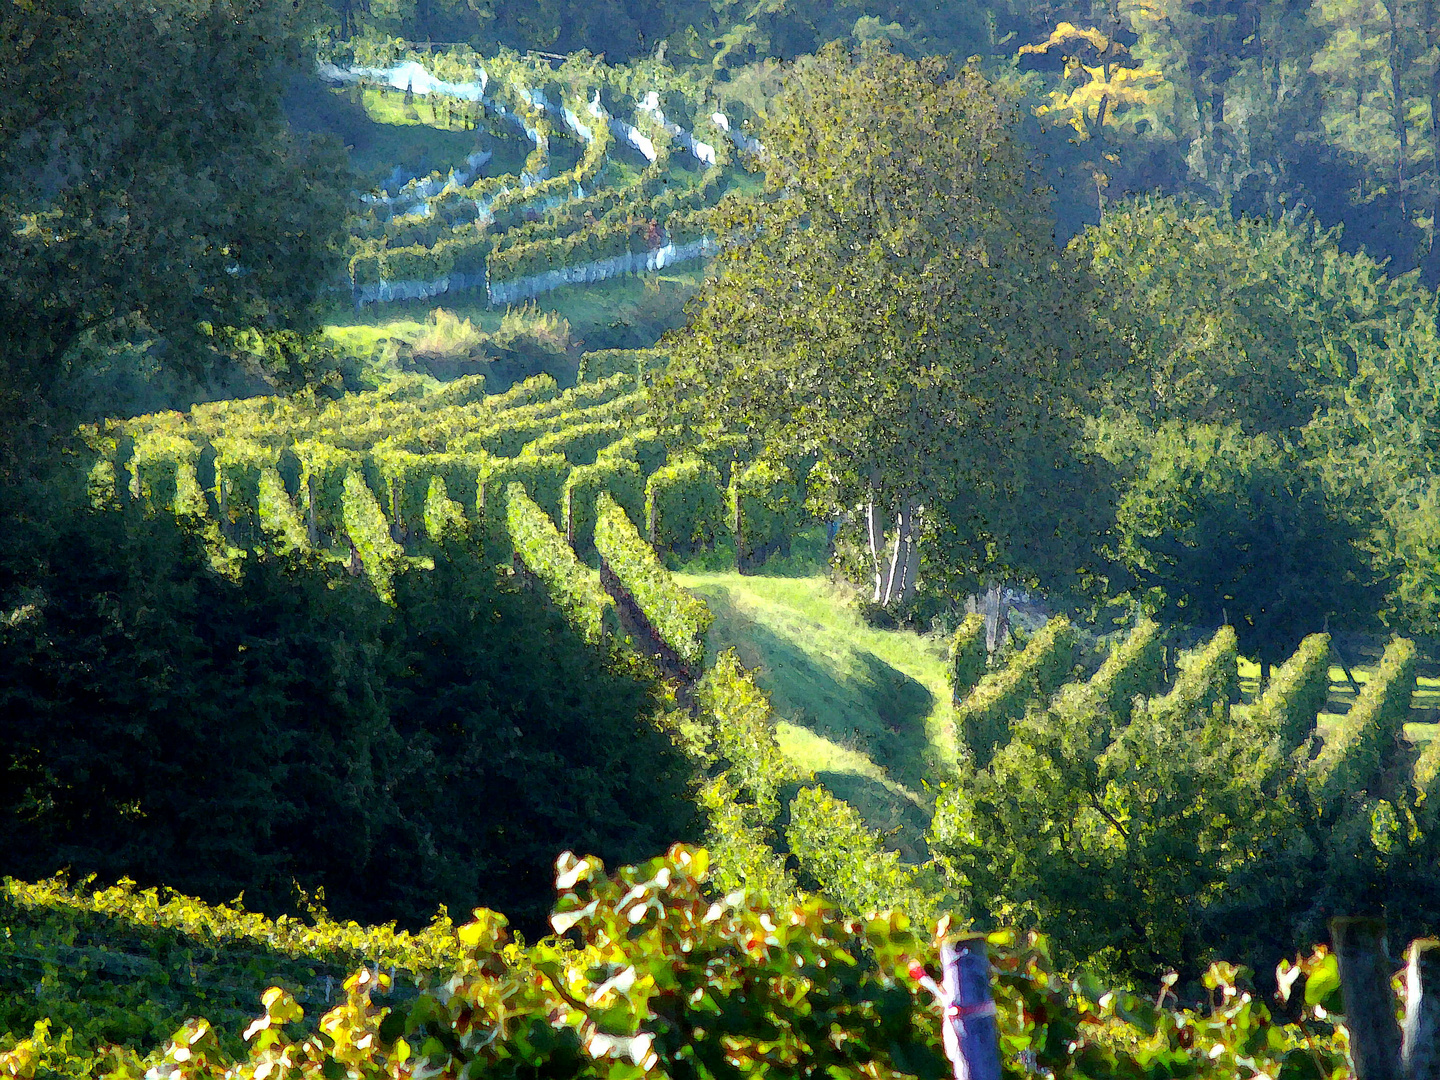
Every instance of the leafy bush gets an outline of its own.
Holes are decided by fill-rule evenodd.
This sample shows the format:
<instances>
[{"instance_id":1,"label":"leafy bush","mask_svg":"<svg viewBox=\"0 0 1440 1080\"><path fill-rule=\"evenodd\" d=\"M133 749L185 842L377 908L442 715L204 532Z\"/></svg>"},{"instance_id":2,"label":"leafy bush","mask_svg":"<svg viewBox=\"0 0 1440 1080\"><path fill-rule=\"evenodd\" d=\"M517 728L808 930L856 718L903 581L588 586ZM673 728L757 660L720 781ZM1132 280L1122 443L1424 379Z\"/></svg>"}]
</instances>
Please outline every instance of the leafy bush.
<instances>
[{"instance_id":1,"label":"leafy bush","mask_svg":"<svg viewBox=\"0 0 1440 1080\"><path fill-rule=\"evenodd\" d=\"M1027 702L1033 699L1045 700L1058 689L1071 672L1074 661L1075 633L1067 618L1059 616L1052 619L1034 635L1023 651L1003 670L984 677L957 708L957 726L977 765L987 765L994 751L1008 741L1010 724L1023 716Z\"/></svg>"},{"instance_id":2,"label":"leafy bush","mask_svg":"<svg viewBox=\"0 0 1440 1080\"><path fill-rule=\"evenodd\" d=\"M512 482L507 490L506 509L509 529L515 550L526 566L545 586L551 598L590 642L598 644L613 636L620 629L614 602L601 586L598 574L580 562L564 537L536 503L528 497L522 485Z\"/></svg>"},{"instance_id":3,"label":"leafy bush","mask_svg":"<svg viewBox=\"0 0 1440 1080\"><path fill-rule=\"evenodd\" d=\"M650 541L657 550L674 552L682 555L713 544L716 533L724 528L723 511L724 501L719 473L709 463L691 458L661 467L648 478L645 489L646 528Z\"/></svg>"},{"instance_id":4,"label":"leafy bush","mask_svg":"<svg viewBox=\"0 0 1440 1080\"><path fill-rule=\"evenodd\" d=\"M698 666L703 662L705 637L714 617L703 601L678 586L621 508L606 492L597 497L597 517L595 529L595 545L602 559L602 567L610 571L633 600L660 639L687 664Z\"/></svg>"}]
</instances>

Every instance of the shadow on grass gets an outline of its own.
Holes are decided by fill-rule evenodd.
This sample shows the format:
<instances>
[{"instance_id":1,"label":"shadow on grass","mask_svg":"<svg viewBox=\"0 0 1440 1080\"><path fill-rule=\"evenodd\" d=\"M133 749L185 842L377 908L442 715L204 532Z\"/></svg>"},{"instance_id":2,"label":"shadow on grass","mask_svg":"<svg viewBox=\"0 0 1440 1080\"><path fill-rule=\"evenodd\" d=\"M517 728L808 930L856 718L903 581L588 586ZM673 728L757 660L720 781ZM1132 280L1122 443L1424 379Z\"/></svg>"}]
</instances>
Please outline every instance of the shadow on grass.
<instances>
[{"instance_id":1,"label":"shadow on grass","mask_svg":"<svg viewBox=\"0 0 1440 1080\"><path fill-rule=\"evenodd\" d=\"M854 808L869 826L884 837L886 846L898 851L906 862L920 863L930 859L924 838L930 824L930 815L910 801L892 792L877 780L854 773L825 771L816 774L819 781L834 796Z\"/></svg>"},{"instance_id":2,"label":"shadow on grass","mask_svg":"<svg viewBox=\"0 0 1440 1080\"><path fill-rule=\"evenodd\" d=\"M927 736L925 721L936 704L930 689L862 648L854 648L846 661L849 671L816 660L794 641L753 620L737 610L725 592L707 592L707 600L717 619L710 640L721 648L733 644L744 666L757 671L757 681L772 697L777 714L827 740L866 754L895 780L909 788L919 789L930 770L932 749Z\"/></svg>"}]
</instances>

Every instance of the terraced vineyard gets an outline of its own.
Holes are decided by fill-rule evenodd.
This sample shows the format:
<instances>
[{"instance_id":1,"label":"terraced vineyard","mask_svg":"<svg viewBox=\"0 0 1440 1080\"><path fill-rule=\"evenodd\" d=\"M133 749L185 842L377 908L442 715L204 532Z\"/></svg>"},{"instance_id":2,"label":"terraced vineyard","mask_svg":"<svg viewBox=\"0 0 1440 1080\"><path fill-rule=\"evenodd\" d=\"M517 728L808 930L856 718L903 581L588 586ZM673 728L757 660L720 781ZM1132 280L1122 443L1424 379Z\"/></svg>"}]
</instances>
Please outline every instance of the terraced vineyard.
<instances>
[{"instance_id":1,"label":"terraced vineyard","mask_svg":"<svg viewBox=\"0 0 1440 1080\"><path fill-rule=\"evenodd\" d=\"M899 902L922 914L945 902L921 871L935 788L955 777L1009 769L1017 732L1082 727L1099 760L1140 730L1206 732L1272 747L1277 762L1308 746L1302 768L1317 814L1330 821L1375 814L1378 804L1430 807L1440 768L1440 741L1414 752L1401 739L1416 681L1413 646L1394 644L1345 717L1316 726L1330 696L1329 638L1316 634L1276 673L1260 698L1242 706L1234 633L1223 628L1166 682L1162 675L1160 629L1144 621L1094 671L1081 664L1075 629L1062 618L1048 622L1004 668L985 669L983 618L967 618L951 644L948 675L917 666L920 701L846 702L844 665L865 662L858 652L829 674L833 715L804 716L781 650L755 645L784 626L748 634L734 595L712 574L684 578L717 607L683 587L663 562L724 543L745 567L787 547L804 526L804 477L739 436L680 451L648 423L644 379L664 357L652 350L589 355L585 381L565 390L542 375L488 396L479 376L440 385L414 378L319 405L271 397L232 401L90 427L84 433L97 455L90 473L91 497L100 504L139 503L147 512L188 517L206 534L215 566L225 573L263 550L298 550L341 562L387 597L395 573L434 564L448 538L482 546L489 562L530 579L592 642L636 650L697 696L726 771L710 779L704 798L717 831L710 841L733 876L785 893L797 885L775 851L791 852L804 882L820 882L847 907ZM844 716L876 705L911 717L846 737ZM887 898L875 894L877 875L846 877L856 858L886 869ZM731 651L732 644L778 693L783 716ZM808 602L795 594L797 626Z\"/></svg>"},{"instance_id":2,"label":"terraced vineyard","mask_svg":"<svg viewBox=\"0 0 1440 1080\"><path fill-rule=\"evenodd\" d=\"M557 65L510 54L482 57L463 46L440 53L344 48L323 59L317 72L335 91L351 97L377 123L431 129L423 139L445 163L419 176L386 162L374 189L361 194L345 284L355 305L472 292L499 306L525 301L562 285L592 283L623 274L656 270L707 255L713 247L698 214L736 186L754 187L740 160L759 148L740 128L744 106L716 97L716 88L657 63L614 67L579 54Z\"/></svg>"}]
</instances>

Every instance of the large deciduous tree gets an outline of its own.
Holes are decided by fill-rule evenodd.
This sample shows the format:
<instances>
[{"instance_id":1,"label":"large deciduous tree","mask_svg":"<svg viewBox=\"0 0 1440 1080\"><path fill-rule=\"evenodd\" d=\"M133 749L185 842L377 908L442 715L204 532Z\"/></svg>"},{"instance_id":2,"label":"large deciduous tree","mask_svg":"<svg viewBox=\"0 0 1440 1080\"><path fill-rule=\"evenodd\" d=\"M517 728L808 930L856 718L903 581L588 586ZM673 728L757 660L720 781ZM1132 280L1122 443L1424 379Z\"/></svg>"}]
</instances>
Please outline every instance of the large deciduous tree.
<instances>
[{"instance_id":1,"label":"large deciduous tree","mask_svg":"<svg viewBox=\"0 0 1440 1080\"><path fill-rule=\"evenodd\" d=\"M877 603L904 602L914 590L921 532L958 488L989 483L1021 461L1066 443L1074 401L1089 381L1074 340L1072 277L1054 244L1048 200L1016 135L1020 104L971 65L953 72L939 59L911 61L875 48L853 55L834 45L794 70L762 135L765 195L723 202L714 220L722 251L693 308L693 324L671 343L675 360L656 397L681 420L752 430L777 452L813 456L834 510L864 505Z\"/></svg>"},{"instance_id":2,"label":"large deciduous tree","mask_svg":"<svg viewBox=\"0 0 1440 1080\"><path fill-rule=\"evenodd\" d=\"M7 0L0 4L0 389L23 414L49 397L86 331L126 324L167 340L166 363L194 370L208 366L236 332L262 331L272 365L293 377L297 355L284 344L314 326L313 305L331 274L344 220L343 161L335 144L301 142L288 132L279 101L306 19L302 4L263 0Z\"/></svg>"}]
</instances>

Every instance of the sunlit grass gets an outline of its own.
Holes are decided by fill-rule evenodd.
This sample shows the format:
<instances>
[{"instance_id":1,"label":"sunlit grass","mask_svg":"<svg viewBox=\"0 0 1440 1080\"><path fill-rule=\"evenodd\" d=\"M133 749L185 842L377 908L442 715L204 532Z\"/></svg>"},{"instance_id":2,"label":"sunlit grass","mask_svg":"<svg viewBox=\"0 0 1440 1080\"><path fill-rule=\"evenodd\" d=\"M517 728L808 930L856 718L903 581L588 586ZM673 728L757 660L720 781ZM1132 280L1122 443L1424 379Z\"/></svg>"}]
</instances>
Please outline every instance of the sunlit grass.
<instances>
[{"instance_id":1,"label":"sunlit grass","mask_svg":"<svg viewBox=\"0 0 1440 1080\"><path fill-rule=\"evenodd\" d=\"M850 606L848 590L832 584L826 573L799 556L755 576L715 570L677 574L678 581L705 598L717 617L708 639L712 653L731 646L771 696L778 718L777 738L783 751L804 769L816 773L832 791L856 807L873 827L894 835L894 841L909 857L921 857L930 804L925 782L955 760L954 710L950 700L943 643L913 632L879 630L865 624Z\"/></svg>"}]
</instances>

